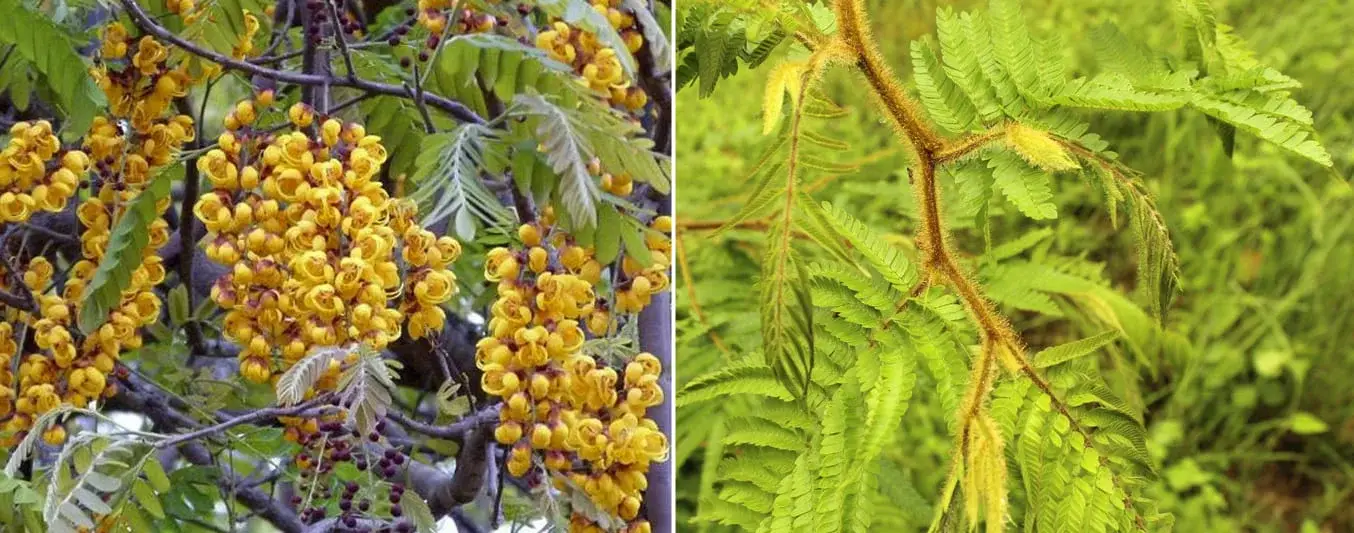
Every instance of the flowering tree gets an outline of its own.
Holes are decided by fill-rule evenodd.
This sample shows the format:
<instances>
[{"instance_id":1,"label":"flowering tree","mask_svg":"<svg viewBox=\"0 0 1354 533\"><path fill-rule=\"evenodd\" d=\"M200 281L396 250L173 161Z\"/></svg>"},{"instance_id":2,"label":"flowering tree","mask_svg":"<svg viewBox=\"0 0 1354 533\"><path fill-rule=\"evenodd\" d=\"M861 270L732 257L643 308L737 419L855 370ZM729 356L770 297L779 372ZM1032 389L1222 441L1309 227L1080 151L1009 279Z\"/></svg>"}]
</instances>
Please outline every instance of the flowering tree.
<instances>
[{"instance_id":1,"label":"flowering tree","mask_svg":"<svg viewBox=\"0 0 1354 533\"><path fill-rule=\"evenodd\" d=\"M0 136L0 432L8 450L0 487L0 526L18 531L230 531L264 522L281 531L428 531L444 518L463 531L541 521L580 531L646 531L669 520L670 363L668 169L669 47L655 6L640 0L420 0L417 4L318 0L122 0L102 5L0 1L0 114L8 133Z\"/></svg>"}]
</instances>

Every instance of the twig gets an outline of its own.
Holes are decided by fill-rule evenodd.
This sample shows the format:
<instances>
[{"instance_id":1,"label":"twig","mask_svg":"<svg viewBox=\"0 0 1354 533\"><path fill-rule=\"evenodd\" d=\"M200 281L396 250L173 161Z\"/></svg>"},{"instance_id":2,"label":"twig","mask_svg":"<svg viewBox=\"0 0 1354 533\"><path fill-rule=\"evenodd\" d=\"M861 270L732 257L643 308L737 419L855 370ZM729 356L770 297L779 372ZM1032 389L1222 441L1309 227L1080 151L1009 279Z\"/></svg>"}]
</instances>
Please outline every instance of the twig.
<instances>
[{"instance_id":1,"label":"twig","mask_svg":"<svg viewBox=\"0 0 1354 533\"><path fill-rule=\"evenodd\" d=\"M279 10L274 13L273 29L269 45L260 55L267 56L274 53L281 43L285 40L290 40L288 32L294 20L296 9L296 2L301 0L280 0L275 7Z\"/></svg>"},{"instance_id":2,"label":"twig","mask_svg":"<svg viewBox=\"0 0 1354 533\"><path fill-rule=\"evenodd\" d=\"M885 64L865 22L863 0L837 0L834 5L841 34L857 57L857 64L878 98L879 103L898 126L900 137L915 150L918 175L912 182L920 208L920 226L917 231L917 243L927 275L936 275L957 294L971 318L979 327L982 344L981 354L973 368L958 414L956 442L960 451L949 474L953 480L960 473L961 457L967 457L969 436L991 389L1000 356L1012 360L1018 371L1036 384L1062 415L1067 416L1088 447L1095 447L1090 435L1078 424L1068 408L1030 363L1019 335L983 294L980 289L960 268L949 245L940 210L936 173L937 165L957 158L999 137L1001 130L997 128L968 138L948 147L918 115L916 104L894 80L892 70ZM1133 513L1137 529L1146 530L1145 521L1126 494L1123 505ZM1110 474L1114 484L1119 486L1123 483L1116 474Z\"/></svg>"},{"instance_id":3,"label":"twig","mask_svg":"<svg viewBox=\"0 0 1354 533\"><path fill-rule=\"evenodd\" d=\"M193 273L192 262L196 247L194 228L196 220L193 209L198 200L200 176L198 166L191 161L185 161L184 167L183 196L179 209L180 219L178 229L181 248L177 267L180 283L184 286L187 300L187 309L195 309L193 290L187 289L192 286ZM193 354L202 352L203 335L199 324L194 320L190 320L184 325L190 352L190 361ZM192 116L191 104L185 99L175 99L175 104L180 114ZM198 131L193 140L192 149L200 149L203 143L201 127L202 115L200 114L195 121L198 125ZM209 84L203 94L204 107L214 84Z\"/></svg>"},{"instance_id":4,"label":"twig","mask_svg":"<svg viewBox=\"0 0 1354 533\"><path fill-rule=\"evenodd\" d=\"M935 155L936 165L943 165L961 158L973 152L985 147L990 143L1000 138L1006 133L1004 125L998 125L986 131L968 136L956 142L949 144L938 151Z\"/></svg>"},{"instance_id":5,"label":"twig","mask_svg":"<svg viewBox=\"0 0 1354 533\"><path fill-rule=\"evenodd\" d=\"M449 440L461 440L466 433L477 428L494 424L498 420L500 406L495 404L464 417L450 425L442 426L421 422L410 417L401 412L393 410L387 412L387 417L412 431L434 438Z\"/></svg>"},{"instance_id":6,"label":"twig","mask_svg":"<svg viewBox=\"0 0 1354 533\"><path fill-rule=\"evenodd\" d=\"M297 405L288 407L276 407L259 409L244 415L233 418L217 424L184 434L180 434L165 440L156 442L155 447L161 449L173 447L186 442L221 432L235 426L270 418L297 416L309 417L318 416L327 411L338 409L336 406L328 406L316 407L330 398L325 395Z\"/></svg>"},{"instance_id":7,"label":"twig","mask_svg":"<svg viewBox=\"0 0 1354 533\"><path fill-rule=\"evenodd\" d=\"M506 478L506 462L508 454L505 450L498 462L497 467L498 474L497 479L497 489L494 496L493 506L491 510L492 514L490 524L490 529L495 531L499 527L502 517L502 501Z\"/></svg>"},{"instance_id":8,"label":"twig","mask_svg":"<svg viewBox=\"0 0 1354 533\"><path fill-rule=\"evenodd\" d=\"M333 0L323 0L332 20L329 25L338 47L347 72L347 77L350 81L356 79L357 72L354 66L341 22L341 18L338 10Z\"/></svg>"},{"instance_id":9,"label":"twig","mask_svg":"<svg viewBox=\"0 0 1354 533\"><path fill-rule=\"evenodd\" d=\"M148 390L135 380L122 380L119 393L110 400L110 407L126 409L144 415L160 430L200 427L196 422L171 407L164 396L152 390ZM283 502L256 488L242 486L240 478L229 471L221 470L217 487L225 493L233 494L234 498L284 533L302 533L306 529L294 512ZM179 448L181 455L192 464L203 466L214 465L214 456L206 446L199 442L184 442Z\"/></svg>"},{"instance_id":10,"label":"twig","mask_svg":"<svg viewBox=\"0 0 1354 533\"><path fill-rule=\"evenodd\" d=\"M11 226L0 238L0 267L3 267L10 284L18 293L12 293L6 290L0 290L0 302L10 307L35 314L38 310L36 300L18 272L18 265L9 252L9 238L20 228Z\"/></svg>"},{"instance_id":11,"label":"twig","mask_svg":"<svg viewBox=\"0 0 1354 533\"><path fill-rule=\"evenodd\" d=\"M120 0L136 26L146 33L181 48L194 55L218 64L225 68L273 79L277 81L310 87L326 85L355 88L373 93L397 96L408 96L403 87L371 81L362 78L344 79L328 75L298 73L273 69L230 57L201 47L177 35L154 22L135 0ZM463 122L482 124L485 120L462 103L433 94L426 94L425 98L428 104L450 114Z\"/></svg>"},{"instance_id":12,"label":"twig","mask_svg":"<svg viewBox=\"0 0 1354 533\"><path fill-rule=\"evenodd\" d=\"M414 83L411 85L407 83L403 84L405 89L413 100L419 112L424 124L425 132L430 134L437 132L434 126L426 104L425 96L419 74L419 67L416 63L413 67L413 75Z\"/></svg>"}]
</instances>

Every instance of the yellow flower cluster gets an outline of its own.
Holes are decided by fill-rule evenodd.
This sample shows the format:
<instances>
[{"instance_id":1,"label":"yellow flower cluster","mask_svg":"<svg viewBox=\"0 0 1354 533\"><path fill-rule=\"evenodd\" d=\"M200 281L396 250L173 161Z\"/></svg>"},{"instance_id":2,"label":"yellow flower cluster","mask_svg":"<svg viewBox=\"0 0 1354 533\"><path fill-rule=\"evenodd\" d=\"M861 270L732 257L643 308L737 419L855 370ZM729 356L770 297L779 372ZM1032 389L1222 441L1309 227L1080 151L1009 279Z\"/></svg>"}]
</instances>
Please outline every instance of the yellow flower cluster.
<instances>
[{"instance_id":1,"label":"yellow flower cluster","mask_svg":"<svg viewBox=\"0 0 1354 533\"><path fill-rule=\"evenodd\" d=\"M157 121L172 104L173 99L186 96L190 87L204 78L191 76L188 61L178 61L173 69L166 64L169 59L170 49L149 35L132 42L122 24L114 22L104 27L101 51L101 63L90 72L107 97L111 116L128 119L134 129L143 134L149 134ZM112 69L109 65L125 63L126 67L119 70Z\"/></svg>"},{"instance_id":2,"label":"yellow flower cluster","mask_svg":"<svg viewBox=\"0 0 1354 533\"><path fill-rule=\"evenodd\" d=\"M462 252L459 243L451 237L437 237L414 222L415 209L405 201L391 198L375 177L388 156L378 137L367 134L361 125L329 119L320 124L315 138L301 130L314 122L314 112L302 103L292 106L287 113L297 130L269 137L244 128L256 119L255 101L237 103L215 148L198 160L198 168L213 186L194 206L194 213L207 229L205 252L209 258L232 268L213 285L212 297L226 312L224 334L240 346L240 373L252 381L265 382L306 355L312 348L360 342L378 351L399 336L406 318L410 337L419 338L440 331L446 318L440 306L458 291L450 266ZM340 366L336 360L319 388L333 388ZM397 251L405 266L397 265Z\"/></svg>"},{"instance_id":3,"label":"yellow flower cluster","mask_svg":"<svg viewBox=\"0 0 1354 533\"><path fill-rule=\"evenodd\" d=\"M93 161L97 161L97 189L75 209L83 230L80 236L82 255L61 290L52 287L53 267L43 256L30 259L22 281L36 297L38 313L19 317L29 327L39 351L23 355L18 368L18 390L0 390L0 396L14 400L0 409L12 409L1 431L11 440L21 438L36 418L63 403L81 406L115 392L110 375L122 350L141 347L141 328L159 319L161 301L152 289L164 280L166 272L156 252L168 239L168 224L159 218L150 225L148 243L120 301L91 335L79 336L72 326L75 311L106 250L114 224L160 168L172 162L176 151L194 136L193 120L186 116L164 117L173 99L184 96L193 80L184 70L167 67L168 48L148 36L132 42L123 26L114 22L103 29L102 59L92 73L109 100L110 116L97 117L83 140L84 151L67 150L55 161L59 146L47 123L21 124L12 131L15 135L5 153L14 156L8 171L0 169L0 179L9 178L12 185L34 184L30 198L38 208L56 211L64 208ZM65 430L55 425L42 436L49 444L64 442ZM18 356L17 347L2 346L6 360ZM155 207L161 213L169 206L166 198Z\"/></svg>"},{"instance_id":4,"label":"yellow flower cluster","mask_svg":"<svg viewBox=\"0 0 1354 533\"><path fill-rule=\"evenodd\" d=\"M53 133L51 124L44 120L33 122L18 122L11 127L9 143L0 151L0 223L26 222L37 210L60 212L79 186L79 178L87 173L90 159L84 152L73 150L62 153L59 140ZM55 168L49 168L49 162L55 162Z\"/></svg>"},{"instance_id":5,"label":"yellow flower cluster","mask_svg":"<svg viewBox=\"0 0 1354 533\"><path fill-rule=\"evenodd\" d=\"M641 110L648 102L648 95L627 78L616 50L601 43L595 34L570 25L562 21L554 21L547 30L539 33L534 41L537 47L546 51L552 58L572 66L581 78L580 82L594 90L604 93L611 104L633 111ZM632 54L640 50L644 43L642 33L633 15L621 9L622 0L592 0L591 6L606 18L612 27L619 32L628 50Z\"/></svg>"},{"instance_id":6,"label":"yellow flower cluster","mask_svg":"<svg viewBox=\"0 0 1354 533\"><path fill-rule=\"evenodd\" d=\"M497 21L494 16L471 9L465 9L455 10L458 4L457 0L419 0L417 4L418 11L416 23L428 30L431 35L439 36L446 30L451 17L455 17L455 23L451 28L453 34L485 33L493 30L497 25Z\"/></svg>"},{"instance_id":7,"label":"yellow flower cluster","mask_svg":"<svg viewBox=\"0 0 1354 533\"><path fill-rule=\"evenodd\" d=\"M662 402L663 392L657 381L662 368L657 358L642 352L624 367L624 375L582 351L585 339L584 326L596 336L610 331L610 317L600 307L593 285L600 281L602 267L589 250L571 243L569 236L546 221L520 226L518 234L523 243L522 249L496 248L487 253L485 279L498 283L486 337L477 344L477 365L483 372L482 385L485 392L505 399L495 436L499 443L512 446L506 465L515 477L525 474L539 455L548 470L572 480L606 511L632 523L634 528L647 527L647 523L637 518L647 480L645 475L651 462L665 460L668 449L666 437L645 414L646 409ZM584 462L587 472L575 472L575 460Z\"/></svg>"},{"instance_id":8,"label":"yellow flower cluster","mask_svg":"<svg viewBox=\"0 0 1354 533\"><path fill-rule=\"evenodd\" d=\"M638 313L650 304L651 296L667 289L669 285L669 255L671 251L671 242L668 236L672 230L672 218L665 216L655 217L649 228L655 231L645 234L646 247L650 250L651 262L645 265L628 253L621 263L621 275L616 293L615 310L620 313Z\"/></svg>"}]
</instances>

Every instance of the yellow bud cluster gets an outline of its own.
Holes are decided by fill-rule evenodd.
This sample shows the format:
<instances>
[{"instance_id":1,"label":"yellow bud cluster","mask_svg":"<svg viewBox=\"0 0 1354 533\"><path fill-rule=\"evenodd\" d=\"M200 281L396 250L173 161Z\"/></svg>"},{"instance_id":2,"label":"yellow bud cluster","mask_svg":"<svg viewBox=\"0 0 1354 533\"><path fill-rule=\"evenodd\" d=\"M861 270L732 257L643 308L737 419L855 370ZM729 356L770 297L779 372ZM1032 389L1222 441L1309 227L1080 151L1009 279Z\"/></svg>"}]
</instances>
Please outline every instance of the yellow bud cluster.
<instances>
[{"instance_id":1,"label":"yellow bud cluster","mask_svg":"<svg viewBox=\"0 0 1354 533\"><path fill-rule=\"evenodd\" d=\"M648 95L627 78L616 50L601 43L595 34L570 25L562 21L554 21L548 28L537 35L535 42L537 47L546 51L552 58L572 66L577 74L581 76L580 83L605 94L608 101L613 105L633 111L641 110L648 102ZM621 7L622 0L591 0L592 8L600 13L621 36L630 54L637 53L644 43L643 35L633 14Z\"/></svg>"},{"instance_id":2,"label":"yellow bud cluster","mask_svg":"<svg viewBox=\"0 0 1354 533\"><path fill-rule=\"evenodd\" d=\"M620 313L638 313L648 306L652 296L667 289L669 285L669 255L671 251L671 242L669 236L672 230L672 221L669 216L655 217L649 228L655 231L645 234L646 246L650 252L651 261L647 264L643 264L632 255L627 254L622 261L620 281L616 293L615 310Z\"/></svg>"},{"instance_id":3,"label":"yellow bud cluster","mask_svg":"<svg viewBox=\"0 0 1354 533\"><path fill-rule=\"evenodd\" d=\"M40 209L61 211L93 166L98 186L75 210L83 230L80 235L82 257L72 265L69 277L59 289L52 286L53 266L43 257L30 258L21 280L36 298L37 312L19 316L33 336L38 352L23 354L18 369L17 390L0 389L3 407L10 415L1 429L9 439L21 438L36 418L64 403L81 406L116 392L111 375L121 352L142 346L141 329L159 319L162 302L152 289L164 281L166 270L155 252L168 241L168 223L158 218L148 227L149 239L126 287L102 324L83 336L72 327L76 309L103 258L115 224L160 169L174 160L177 150L194 136L193 121L187 116L165 116L173 99L185 96L193 80L182 65L177 69L167 65L170 49L147 35L133 42L122 25L113 22L102 29L101 58L92 73L109 100L109 116L96 117L83 140L84 151L61 151L49 125L41 122L17 124L0 168L0 204L8 209L13 188L33 187L27 197ZM44 441L59 445L67 436L59 425L43 432ZM9 361L21 355L7 344L0 347L0 356ZM163 199L154 207L159 214L168 208L169 199Z\"/></svg>"},{"instance_id":4,"label":"yellow bud cluster","mask_svg":"<svg viewBox=\"0 0 1354 533\"><path fill-rule=\"evenodd\" d=\"M101 58L91 74L107 98L110 115L116 119L97 121L89 134L103 136L97 150L90 149L95 161L120 154L122 146L107 141L118 136L117 119L127 119L136 132L155 142L145 142L146 153L139 154L148 161L126 161L129 166L148 163L150 167L165 165L171 151L184 141L192 138L192 118L185 116L162 119L174 99L186 96L191 86L202 81L202 77L196 78L190 74L187 61L180 61L173 67L167 64L170 57L170 49L147 34L134 42L129 40L126 30L120 23L115 22L105 26L102 33Z\"/></svg>"},{"instance_id":5,"label":"yellow bud cluster","mask_svg":"<svg viewBox=\"0 0 1354 533\"><path fill-rule=\"evenodd\" d=\"M361 343L378 351L400 336L406 318L410 338L421 338L441 330L446 317L440 306L457 294L456 276L448 269L461 253L460 243L449 237L438 237L414 223L415 209L406 200L392 199L375 178L388 155L377 136L367 135L363 126L327 118L311 135L302 130L316 120L313 109L298 103L287 112L296 130L274 136L247 129L228 130L218 138L217 147L198 159L197 167L213 188L201 196L193 211L208 231L204 252L211 259L231 268L213 284L212 299L226 310L224 334L240 346L240 372L248 379L264 383L317 347ZM266 99L237 103L231 115L240 123L250 123L256 106L271 103L271 93ZM340 365L336 360L317 388L334 388Z\"/></svg>"},{"instance_id":6,"label":"yellow bud cluster","mask_svg":"<svg viewBox=\"0 0 1354 533\"><path fill-rule=\"evenodd\" d=\"M0 151L0 223L26 222L37 210L57 212L62 210L78 188L80 179L89 171L90 159L84 152L73 150L62 153L59 140L53 133L51 124L46 121L19 122L11 126L9 143Z\"/></svg>"},{"instance_id":7,"label":"yellow bud cluster","mask_svg":"<svg viewBox=\"0 0 1354 533\"><path fill-rule=\"evenodd\" d=\"M416 23L426 29L432 36L439 36L448 29L448 24L454 16L455 22L450 29L455 34L485 33L493 30L497 25L497 21L494 16L471 9L464 9L456 10L458 2L454 0L418 0L418 12Z\"/></svg>"},{"instance_id":8,"label":"yellow bud cluster","mask_svg":"<svg viewBox=\"0 0 1354 533\"><path fill-rule=\"evenodd\" d=\"M610 321L594 291L602 268L589 250L571 243L569 235L542 222L520 226L521 248L496 248L487 253L485 279L499 283L485 337L477 345L476 362L483 372L482 390L504 400L495 434L496 441L510 448L506 466L514 476L524 475L538 458L549 472L572 479L602 509L639 527L638 515L650 462L665 460L669 447L665 436L644 412L663 401L663 389L657 384L662 368L656 356L641 352L623 367L623 373L581 350L587 337L584 326L598 336L608 333ZM576 471L575 463L581 461L585 471Z\"/></svg>"}]
</instances>

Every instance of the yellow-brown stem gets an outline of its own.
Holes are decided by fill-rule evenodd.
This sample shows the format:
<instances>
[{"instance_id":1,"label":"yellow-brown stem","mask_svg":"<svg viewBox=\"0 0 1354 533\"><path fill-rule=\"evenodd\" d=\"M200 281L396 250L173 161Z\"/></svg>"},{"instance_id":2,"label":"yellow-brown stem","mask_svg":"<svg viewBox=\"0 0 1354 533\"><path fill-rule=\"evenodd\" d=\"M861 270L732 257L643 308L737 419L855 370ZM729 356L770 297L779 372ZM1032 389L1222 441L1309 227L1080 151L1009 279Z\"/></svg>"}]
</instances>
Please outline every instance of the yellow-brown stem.
<instances>
[{"instance_id":1,"label":"yellow-brown stem","mask_svg":"<svg viewBox=\"0 0 1354 533\"><path fill-rule=\"evenodd\" d=\"M979 287L968 278L953 257L944 228L935 174L937 166L956 160L999 138L1005 132L1002 126L949 143L937 136L926 122L920 120L916 105L896 83L866 25L862 0L836 0L836 14L844 41L858 55L856 63L872 88L881 106L898 127L901 136L917 153L917 175L913 176L914 192L920 207L920 226L917 231L917 244L922 253L925 280L936 276L955 291L980 331L982 351L971 372L970 381L958 413L958 432L956 439L962 457L966 455L970 434L993 384L998 353L1004 349L1013 357L1019 371L1033 382L1090 447L1094 446L1090 433L1076 421L1066 403L1062 401L1026 357L1022 342L1004 315L1000 314L984 296ZM1145 520L1134 508L1127 494L1124 501L1125 508L1134 512L1136 528L1145 530ZM1082 156L1091 155L1083 148L1064 141L1065 146ZM1111 169L1119 179L1125 179L1117 170ZM1115 474L1114 483L1121 486L1121 480Z\"/></svg>"},{"instance_id":2,"label":"yellow-brown stem","mask_svg":"<svg viewBox=\"0 0 1354 533\"><path fill-rule=\"evenodd\" d=\"M728 358L732 355L719 334L715 332L707 320L699 303L694 282L691 275L685 252L684 239L680 233L676 235L674 243L678 268L689 299L689 304L697 320L707 328L707 335L715 346Z\"/></svg>"},{"instance_id":3,"label":"yellow-brown stem","mask_svg":"<svg viewBox=\"0 0 1354 533\"><path fill-rule=\"evenodd\" d=\"M864 14L863 0L838 0L835 5L840 36L856 56L855 62L874 90L876 95L894 123L905 135L906 139L921 156L924 151L928 160L931 153L941 148L942 140L933 130L929 123L920 119L919 107L896 81L896 77L875 44Z\"/></svg>"}]
</instances>

